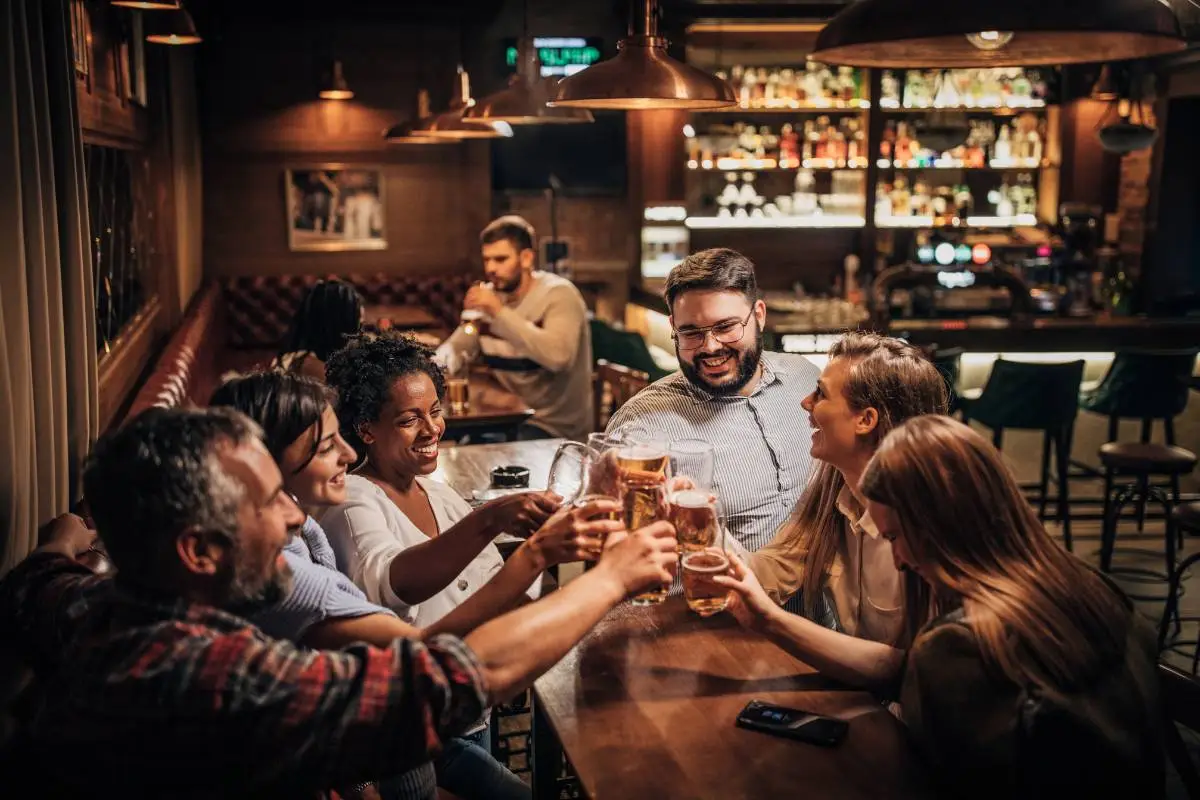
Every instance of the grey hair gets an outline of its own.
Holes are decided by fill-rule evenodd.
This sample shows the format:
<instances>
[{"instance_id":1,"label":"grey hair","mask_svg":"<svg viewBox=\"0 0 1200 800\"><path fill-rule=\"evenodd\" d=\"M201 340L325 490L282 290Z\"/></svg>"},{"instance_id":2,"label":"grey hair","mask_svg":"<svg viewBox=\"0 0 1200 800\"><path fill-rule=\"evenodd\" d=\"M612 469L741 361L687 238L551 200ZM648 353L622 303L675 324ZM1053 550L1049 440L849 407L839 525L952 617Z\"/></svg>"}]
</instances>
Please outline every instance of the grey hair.
<instances>
[{"instance_id":1,"label":"grey hair","mask_svg":"<svg viewBox=\"0 0 1200 800\"><path fill-rule=\"evenodd\" d=\"M83 481L85 499L100 536L116 568L127 575L137 575L155 569L179 533L191 527L218 533L235 542L238 534L238 511L247 489L240 480L224 472L217 455L221 447L262 440L262 432L258 425L240 412L225 408L191 410L154 408L144 412L119 429L101 438L84 466Z\"/></svg>"}]
</instances>

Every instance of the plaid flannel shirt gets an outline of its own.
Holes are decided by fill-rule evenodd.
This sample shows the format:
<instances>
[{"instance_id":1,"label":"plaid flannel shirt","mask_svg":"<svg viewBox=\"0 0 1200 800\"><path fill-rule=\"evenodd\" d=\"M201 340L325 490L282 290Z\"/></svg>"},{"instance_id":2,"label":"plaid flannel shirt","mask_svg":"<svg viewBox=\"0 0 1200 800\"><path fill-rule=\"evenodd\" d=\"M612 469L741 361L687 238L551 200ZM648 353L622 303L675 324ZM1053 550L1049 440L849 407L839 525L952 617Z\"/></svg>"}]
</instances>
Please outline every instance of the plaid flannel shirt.
<instances>
[{"instance_id":1,"label":"plaid flannel shirt","mask_svg":"<svg viewBox=\"0 0 1200 800\"><path fill-rule=\"evenodd\" d=\"M463 732L479 718L486 704L484 683L475 657L459 639L443 635L425 643L400 639L386 650L359 644L340 651L313 651L267 637L244 619L216 609L98 578L80 564L58 555L36 552L0 582L0 646L17 646L39 672L40 694L29 729L30 765L53 790L117 796L230 797L316 796L331 789L401 772L428 760L448 737Z\"/></svg>"}]
</instances>

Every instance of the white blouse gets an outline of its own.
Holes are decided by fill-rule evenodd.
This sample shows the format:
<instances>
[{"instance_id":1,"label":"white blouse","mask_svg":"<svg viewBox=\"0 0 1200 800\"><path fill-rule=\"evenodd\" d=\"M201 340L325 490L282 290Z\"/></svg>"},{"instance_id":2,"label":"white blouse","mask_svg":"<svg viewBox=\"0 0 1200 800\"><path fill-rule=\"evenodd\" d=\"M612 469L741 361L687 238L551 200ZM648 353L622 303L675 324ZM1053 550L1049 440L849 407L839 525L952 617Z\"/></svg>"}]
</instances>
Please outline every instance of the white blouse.
<instances>
[{"instance_id":1,"label":"white blouse","mask_svg":"<svg viewBox=\"0 0 1200 800\"><path fill-rule=\"evenodd\" d=\"M334 549L338 568L363 590L370 601L393 610L404 620L419 627L427 626L445 616L491 579L503 566L502 556L494 544L489 543L447 587L419 604L408 605L395 594L390 582L390 564L398 554L409 548L430 541L428 537L398 508L380 487L363 477L350 475L346 477L347 502L324 511L319 520ZM435 517L439 533L444 533L473 510L448 484L418 476L417 483L426 493ZM526 591L535 600L540 593L541 579L540 575Z\"/></svg>"}]
</instances>

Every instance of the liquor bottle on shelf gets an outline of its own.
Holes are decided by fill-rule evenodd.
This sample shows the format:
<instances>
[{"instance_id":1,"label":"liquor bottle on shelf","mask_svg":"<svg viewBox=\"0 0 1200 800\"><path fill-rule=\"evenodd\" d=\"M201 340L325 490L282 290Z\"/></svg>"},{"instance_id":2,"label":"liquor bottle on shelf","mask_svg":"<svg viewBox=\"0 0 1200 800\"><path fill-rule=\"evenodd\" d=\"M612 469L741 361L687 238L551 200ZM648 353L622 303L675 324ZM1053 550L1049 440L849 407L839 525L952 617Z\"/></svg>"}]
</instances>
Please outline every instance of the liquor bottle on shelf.
<instances>
[{"instance_id":1,"label":"liquor bottle on shelf","mask_svg":"<svg viewBox=\"0 0 1200 800\"><path fill-rule=\"evenodd\" d=\"M909 190L906 178L899 174L895 179L891 195L892 215L896 217L908 217L912 215L911 202L912 196Z\"/></svg>"},{"instance_id":2,"label":"liquor bottle on shelf","mask_svg":"<svg viewBox=\"0 0 1200 800\"><path fill-rule=\"evenodd\" d=\"M886 108L898 108L901 103L901 90L900 81L895 71L891 70L884 70L881 77L881 95L880 106Z\"/></svg>"},{"instance_id":3,"label":"liquor bottle on shelf","mask_svg":"<svg viewBox=\"0 0 1200 800\"><path fill-rule=\"evenodd\" d=\"M1001 127L993 148L992 161L1003 167L1011 162L1013 154L1012 149L1012 143L1009 126L1003 125Z\"/></svg>"},{"instance_id":4,"label":"liquor bottle on shelf","mask_svg":"<svg viewBox=\"0 0 1200 800\"><path fill-rule=\"evenodd\" d=\"M780 135L779 162L779 167L791 168L800 166L800 148L799 137L791 124L785 124Z\"/></svg>"},{"instance_id":5,"label":"liquor bottle on shelf","mask_svg":"<svg viewBox=\"0 0 1200 800\"><path fill-rule=\"evenodd\" d=\"M1015 213L1015 208L1012 199L1012 191L1010 186L1008 177L1004 176L999 193L999 200L997 204L997 216L1002 217L1012 217Z\"/></svg>"}]
</instances>

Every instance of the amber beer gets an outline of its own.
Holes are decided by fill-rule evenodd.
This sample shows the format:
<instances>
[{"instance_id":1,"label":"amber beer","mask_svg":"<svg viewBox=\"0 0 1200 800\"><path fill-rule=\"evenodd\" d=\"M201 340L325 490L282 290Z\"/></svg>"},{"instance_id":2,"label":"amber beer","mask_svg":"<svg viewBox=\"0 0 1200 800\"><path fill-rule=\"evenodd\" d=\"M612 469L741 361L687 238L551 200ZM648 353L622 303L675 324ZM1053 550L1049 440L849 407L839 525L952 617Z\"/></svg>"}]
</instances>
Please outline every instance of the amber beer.
<instances>
[{"instance_id":1,"label":"amber beer","mask_svg":"<svg viewBox=\"0 0 1200 800\"><path fill-rule=\"evenodd\" d=\"M620 476L626 528L630 531L634 531L658 521L670 518L665 497L666 472L668 464L668 455L666 449L644 444L634 444L618 449L617 462ZM669 586L664 585L656 589L645 592L631 599L634 605L648 605L661 603L665 600Z\"/></svg>"},{"instance_id":2,"label":"amber beer","mask_svg":"<svg viewBox=\"0 0 1200 800\"><path fill-rule=\"evenodd\" d=\"M470 389L468 379L464 378L448 378L446 382L448 403L451 415L460 416L469 412L470 406Z\"/></svg>"},{"instance_id":3,"label":"amber beer","mask_svg":"<svg viewBox=\"0 0 1200 800\"><path fill-rule=\"evenodd\" d=\"M678 544L681 551L695 550L715 546L718 534L718 522L715 508L709 496L705 493L693 490L685 490L675 494L670 503L669 519L675 527Z\"/></svg>"},{"instance_id":4,"label":"amber beer","mask_svg":"<svg viewBox=\"0 0 1200 800\"><path fill-rule=\"evenodd\" d=\"M699 550L685 553L682 558L683 586L687 605L694 611L705 616L724 611L729 602L729 590L712 582L713 577L728 573L730 562L723 554L710 551Z\"/></svg>"}]
</instances>

